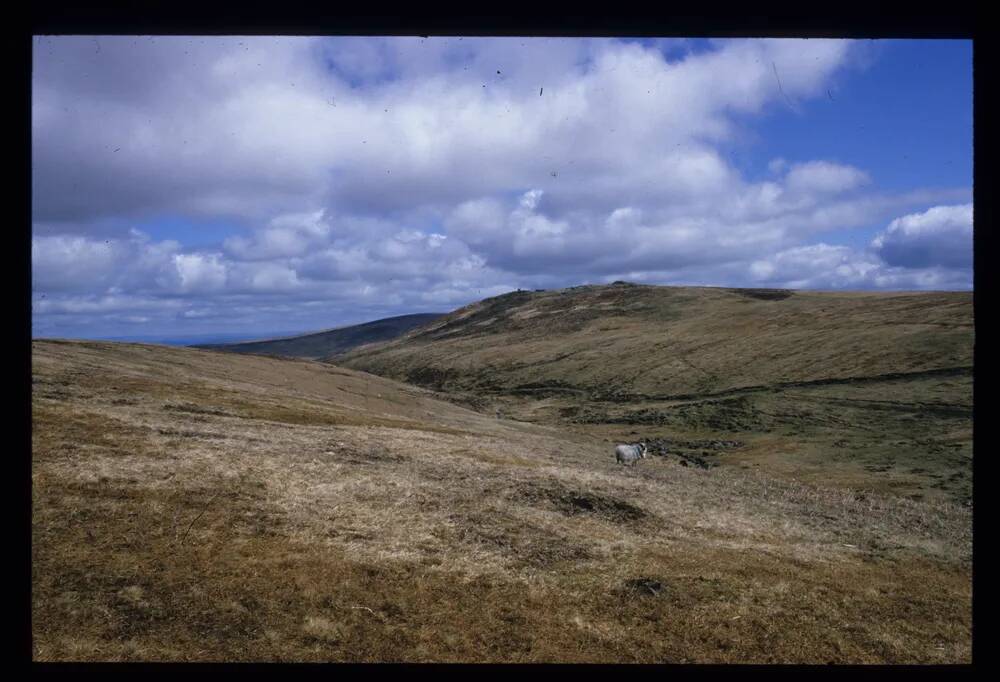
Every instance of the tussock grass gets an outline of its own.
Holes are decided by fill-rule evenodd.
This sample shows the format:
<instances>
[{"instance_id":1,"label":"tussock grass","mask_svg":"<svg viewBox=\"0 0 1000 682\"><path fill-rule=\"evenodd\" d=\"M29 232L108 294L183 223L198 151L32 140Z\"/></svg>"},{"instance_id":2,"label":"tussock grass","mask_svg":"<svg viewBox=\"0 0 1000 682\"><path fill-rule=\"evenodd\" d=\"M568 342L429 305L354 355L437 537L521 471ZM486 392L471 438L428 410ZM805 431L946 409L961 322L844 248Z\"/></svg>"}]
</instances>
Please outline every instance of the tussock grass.
<instances>
[{"instance_id":1,"label":"tussock grass","mask_svg":"<svg viewBox=\"0 0 1000 682\"><path fill-rule=\"evenodd\" d=\"M657 457L627 469L614 464L608 444L587 434L493 418L433 399L428 393L383 379L313 363L121 344L34 343L33 368L38 387L64 380L66 396L40 391L33 396L32 634L35 660L459 661L962 662L971 659L970 508L793 482L732 466L700 471ZM630 588L643 579L660 585L653 593Z\"/></svg>"}]
</instances>

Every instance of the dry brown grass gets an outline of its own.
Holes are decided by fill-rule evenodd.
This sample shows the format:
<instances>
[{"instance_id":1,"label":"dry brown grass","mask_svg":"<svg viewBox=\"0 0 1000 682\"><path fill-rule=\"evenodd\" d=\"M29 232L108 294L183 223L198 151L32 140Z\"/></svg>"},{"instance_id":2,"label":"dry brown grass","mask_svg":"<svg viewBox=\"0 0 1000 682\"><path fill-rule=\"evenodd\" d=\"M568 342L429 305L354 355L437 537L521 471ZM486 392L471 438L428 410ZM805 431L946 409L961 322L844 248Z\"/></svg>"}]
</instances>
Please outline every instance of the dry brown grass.
<instances>
[{"instance_id":1,"label":"dry brown grass","mask_svg":"<svg viewBox=\"0 0 1000 682\"><path fill-rule=\"evenodd\" d=\"M793 381L810 381L971 366L974 334L971 292L894 293L794 291L776 301L757 297L744 291L715 288L608 285L539 292L516 292L474 303L396 340L359 348L333 359L340 364L415 383L447 389L506 393L558 387L575 389L593 399L610 390L628 395L661 396L698 394Z\"/></svg>"},{"instance_id":2,"label":"dry brown grass","mask_svg":"<svg viewBox=\"0 0 1000 682\"><path fill-rule=\"evenodd\" d=\"M970 509L790 482L733 467L702 472L655 458L628 469L615 466L605 442L582 433L494 419L437 400L413 387L322 364L123 344L35 342L33 350L33 639L35 660L915 662L966 662L971 657ZM654 594L628 588L635 579L659 584Z\"/></svg>"},{"instance_id":3,"label":"dry brown grass","mask_svg":"<svg viewBox=\"0 0 1000 682\"><path fill-rule=\"evenodd\" d=\"M435 390L440 398L493 416L498 408L508 417L614 439L648 437L737 438L747 445L727 458L730 463L760 468L789 480L855 489L861 487L916 498L971 502L973 310L970 292L883 293L738 290L690 287L627 286L619 284L540 292L516 292L474 303L391 342L360 347L332 361Z\"/></svg>"}]
</instances>

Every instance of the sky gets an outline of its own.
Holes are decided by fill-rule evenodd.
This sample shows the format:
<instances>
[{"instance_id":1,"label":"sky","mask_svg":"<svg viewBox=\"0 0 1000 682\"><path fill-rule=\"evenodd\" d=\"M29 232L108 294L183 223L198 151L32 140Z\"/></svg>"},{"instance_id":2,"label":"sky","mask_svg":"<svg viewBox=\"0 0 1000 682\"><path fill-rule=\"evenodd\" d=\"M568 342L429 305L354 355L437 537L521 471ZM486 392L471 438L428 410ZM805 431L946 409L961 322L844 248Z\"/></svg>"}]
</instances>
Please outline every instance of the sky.
<instances>
[{"instance_id":1,"label":"sky","mask_svg":"<svg viewBox=\"0 0 1000 682\"><path fill-rule=\"evenodd\" d=\"M184 342L262 337L317 330L416 312L443 312L518 288L547 289L620 280L652 284L843 290L972 290L972 42L966 40L672 39L152 36L36 36L32 48L32 328L34 337L108 338Z\"/></svg>"}]
</instances>

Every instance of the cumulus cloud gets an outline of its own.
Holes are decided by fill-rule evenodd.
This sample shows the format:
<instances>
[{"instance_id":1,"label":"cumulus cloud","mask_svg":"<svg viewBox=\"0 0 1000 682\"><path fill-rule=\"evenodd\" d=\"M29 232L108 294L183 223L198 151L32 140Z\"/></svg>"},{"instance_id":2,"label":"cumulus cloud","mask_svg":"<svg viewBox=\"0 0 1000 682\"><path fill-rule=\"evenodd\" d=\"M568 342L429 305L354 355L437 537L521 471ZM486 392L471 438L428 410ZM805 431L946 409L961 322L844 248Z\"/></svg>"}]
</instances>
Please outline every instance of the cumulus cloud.
<instances>
[{"instance_id":1,"label":"cumulus cloud","mask_svg":"<svg viewBox=\"0 0 1000 682\"><path fill-rule=\"evenodd\" d=\"M324 242L331 229L325 219L323 209L312 213L281 215L271 220L266 228L258 231L251 237L233 237L225 241L224 246L233 255L245 260L264 260L303 255L316 245Z\"/></svg>"},{"instance_id":2,"label":"cumulus cloud","mask_svg":"<svg viewBox=\"0 0 1000 682\"><path fill-rule=\"evenodd\" d=\"M225 286L227 278L226 266L221 262L217 254L178 254L173 257L173 263L177 273L179 291L186 293L195 291L208 292L220 290Z\"/></svg>"},{"instance_id":3,"label":"cumulus cloud","mask_svg":"<svg viewBox=\"0 0 1000 682\"><path fill-rule=\"evenodd\" d=\"M897 286L886 268L953 268L962 265L958 218L928 213L899 218L860 256L813 240L827 231L884 223L893 216L941 202L941 196L888 195L871 190L875 180L865 170L830 159L771 160L765 179L750 178L731 164L724 150L754 117L822 95L841 71L852 67L853 42L833 40L712 41L708 49L689 51L685 40L653 45L607 39L111 37L35 37L32 106L33 276L37 316L101 313L135 324L193 321L223 325L254 319L275 328L329 326L331 316L344 320L453 306L514 288L561 286L615 278L712 284L777 281L835 286ZM210 249L153 239L133 227L163 214L231 219L242 231Z\"/></svg>"},{"instance_id":4,"label":"cumulus cloud","mask_svg":"<svg viewBox=\"0 0 1000 682\"><path fill-rule=\"evenodd\" d=\"M751 277L757 283L793 288L845 289L870 288L870 278L880 267L877 260L858 253L849 247L820 243L787 249L751 263L749 269Z\"/></svg>"},{"instance_id":5,"label":"cumulus cloud","mask_svg":"<svg viewBox=\"0 0 1000 682\"><path fill-rule=\"evenodd\" d=\"M325 197L354 208L383 209L538 187L577 206L584 197L605 205L621 193L686 195L720 191L732 173L712 150L695 143L725 138L732 129L726 110L757 111L773 98L772 62L782 65L785 95L808 96L841 65L849 45L843 41L749 41L727 44L707 54L667 63L660 52L630 43L601 40L325 40L301 38L189 38L67 37L36 39L33 81L34 214L37 220L66 220L143 212L159 207L260 217Z\"/></svg>"},{"instance_id":6,"label":"cumulus cloud","mask_svg":"<svg viewBox=\"0 0 1000 682\"><path fill-rule=\"evenodd\" d=\"M32 244L32 270L34 287L54 291L65 291L85 287L89 288L108 282L114 275L114 269L125 263L125 255L116 240L113 247L109 241L97 241L80 236L60 235L45 237L36 237Z\"/></svg>"},{"instance_id":7,"label":"cumulus cloud","mask_svg":"<svg viewBox=\"0 0 1000 682\"><path fill-rule=\"evenodd\" d=\"M911 214L893 220L885 231L878 234L872 243L872 248L890 265L913 268L921 268L937 266L955 268L971 268L973 256L973 204L936 206L924 212Z\"/></svg>"},{"instance_id":8,"label":"cumulus cloud","mask_svg":"<svg viewBox=\"0 0 1000 682\"><path fill-rule=\"evenodd\" d=\"M836 289L930 289L947 290L971 288L973 280L972 261L972 234L973 208L971 204L933 207L923 212L903 216L892 220L873 240L867 250L821 243L783 250L750 263L748 273L751 280L760 284L793 288Z\"/></svg>"},{"instance_id":9,"label":"cumulus cloud","mask_svg":"<svg viewBox=\"0 0 1000 682\"><path fill-rule=\"evenodd\" d=\"M786 178L786 185L790 191L804 193L838 194L858 187L868 182L869 178L867 174L857 168L824 161L812 161L807 163L795 164L789 171Z\"/></svg>"}]
</instances>

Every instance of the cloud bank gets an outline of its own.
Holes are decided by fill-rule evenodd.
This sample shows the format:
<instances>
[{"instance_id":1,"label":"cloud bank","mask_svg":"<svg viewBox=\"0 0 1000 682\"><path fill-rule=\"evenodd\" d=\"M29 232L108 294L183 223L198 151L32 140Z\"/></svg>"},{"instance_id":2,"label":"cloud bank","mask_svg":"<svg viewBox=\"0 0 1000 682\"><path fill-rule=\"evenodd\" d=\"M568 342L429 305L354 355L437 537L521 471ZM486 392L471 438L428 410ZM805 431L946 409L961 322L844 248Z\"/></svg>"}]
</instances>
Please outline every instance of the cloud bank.
<instances>
[{"instance_id":1,"label":"cloud bank","mask_svg":"<svg viewBox=\"0 0 1000 682\"><path fill-rule=\"evenodd\" d=\"M439 311L519 287L542 288L627 279L659 283L846 288L971 288L971 204L954 205L956 192L881 193L868 171L830 159L772 160L764 177L749 177L728 160L726 149L744 140L753 121L780 107L803 107L853 67L851 41L801 40L717 41L697 51L680 41L660 46L605 39L38 37L34 44L32 131L34 327L39 334L97 334L112 329L200 330L309 329L416 311ZM144 224L164 215L229 221L236 232L210 247L151 237ZM866 249L825 243L825 233L886 225Z\"/></svg>"}]
</instances>

